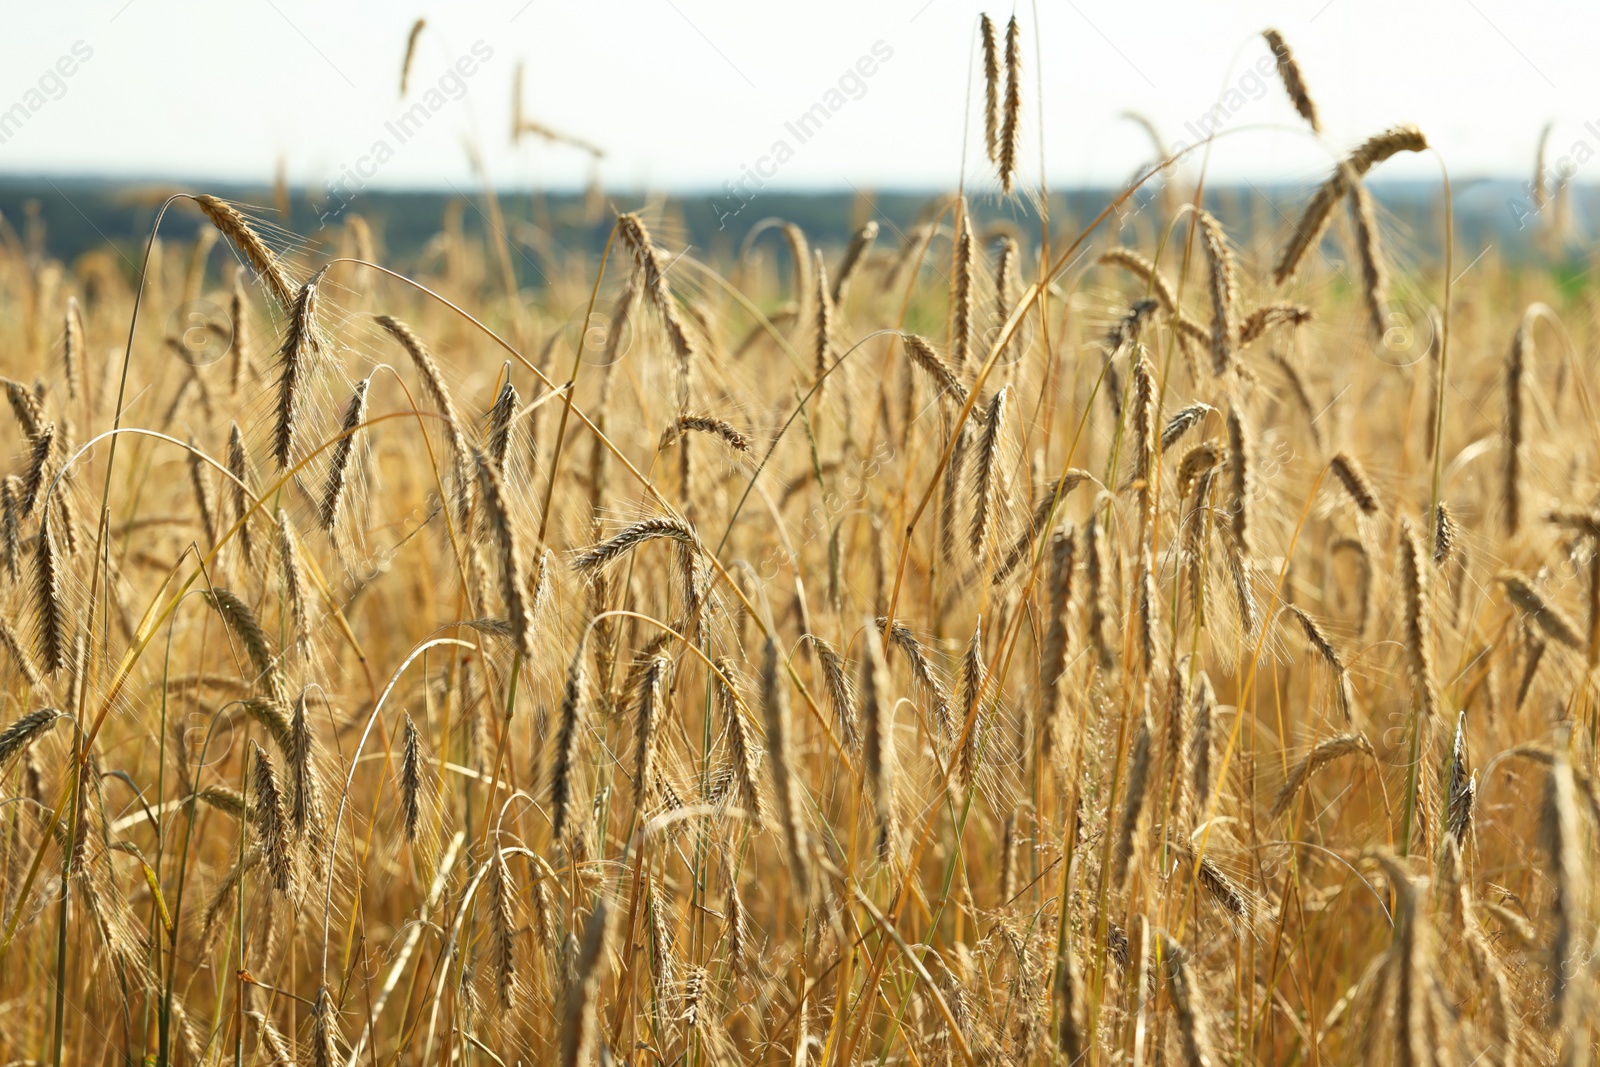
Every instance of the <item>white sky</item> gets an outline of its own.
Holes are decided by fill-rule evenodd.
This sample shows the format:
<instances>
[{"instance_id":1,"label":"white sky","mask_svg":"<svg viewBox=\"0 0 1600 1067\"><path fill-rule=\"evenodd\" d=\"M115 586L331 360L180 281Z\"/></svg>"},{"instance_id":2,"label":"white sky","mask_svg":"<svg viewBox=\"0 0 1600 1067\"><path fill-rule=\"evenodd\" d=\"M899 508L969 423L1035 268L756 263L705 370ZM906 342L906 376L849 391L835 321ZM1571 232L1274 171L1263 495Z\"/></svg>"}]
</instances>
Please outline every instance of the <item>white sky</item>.
<instances>
[{"instance_id":1,"label":"white sky","mask_svg":"<svg viewBox=\"0 0 1600 1067\"><path fill-rule=\"evenodd\" d=\"M94 54L0 148L0 174L39 172L268 181L281 154L292 182L318 185L367 154L400 112L398 76L407 31L416 15L428 18L412 74L413 98L481 39L493 55L371 179L381 187L472 183L464 142L474 136L502 187L581 185L588 165L570 149L509 144L512 76L518 60L527 64L524 94L529 116L602 145L608 186L678 190L718 189L784 137L797 149L773 182L786 188L951 186L961 173L963 123L978 110L967 86L981 4L970 0L816 0L781 6L756 0L428 0L415 6L368 0L112 0L82 3L0 0L0 113L25 100L44 72L82 40ZM1255 31L1276 24L1294 47L1323 114L1329 148L1302 133L1275 80L1231 118L1210 162L1215 176L1298 181L1324 170L1328 154L1398 121L1415 122L1440 149L1454 175L1528 176L1540 126L1553 119L1552 161L1581 136L1600 149L1599 5L1521 0L1279 0L1038 0L1038 8L1018 7L1024 26L1026 171L1039 173L1042 57L1043 160L1052 186L1121 180L1151 156L1146 139L1118 114L1132 108L1152 116L1170 143L1266 52ZM784 130L880 40L894 53L815 138L800 146ZM1386 164L1384 177L1437 175L1431 159ZM985 183L980 126L974 126L967 176ZM1578 182L1600 177L1598 160L1578 170Z\"/></svg>"}]
</instances>

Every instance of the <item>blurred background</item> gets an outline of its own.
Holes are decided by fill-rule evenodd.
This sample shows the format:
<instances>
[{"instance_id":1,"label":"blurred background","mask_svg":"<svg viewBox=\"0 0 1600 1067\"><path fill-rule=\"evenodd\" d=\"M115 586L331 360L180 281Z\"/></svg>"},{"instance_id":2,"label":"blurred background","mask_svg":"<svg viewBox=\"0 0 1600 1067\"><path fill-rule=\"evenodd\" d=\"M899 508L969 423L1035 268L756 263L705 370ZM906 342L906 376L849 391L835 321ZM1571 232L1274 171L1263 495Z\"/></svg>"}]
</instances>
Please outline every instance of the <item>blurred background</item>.
<instances>
[{"instance_id":1,"label":"blurred background","mask_svg":"<svg viewBox=\"0 0 1600 1067\"><path fill-rule=\"evenodd\" d=\"M974 199L1001 205L981 145L978 4L967 0L822 1L781 7L724 0L619 0L601 3L495 0L407 6L371 1L251 0L215 5L152 0L70 5L9 5L0 56L0 210L20 228L33 216L56 255L140 232L155 196L169 188L205 189L290 213L283 225L306 234L351 208L386 222L392 249L404 249L407 216L425 215L431 233L446 202L495 190L509 200L534 195L523 215L536 226L580 223L600 204L658 197L678 203L686 239L709 244L776 212L818 229L822 240L844 234L868 196L892 219L963 180ZM1320 179L1337 153L1399 121L1421 126L1440 156L1394 160L1375 184L1385 208L1400 216L1439 190L1439 157L1448 165L1469 232L1497 233L1508 256L1518 247L1517 209L1544 135L1546 165L1571 184L1563 208L1573 235L1586 235L1600 147L1600 73L1585 26L1600 15L1564 4L1491 0L1243 2L1055 0L1019 8L1030 89L1022 171L1072 205L1075 190L1097 205L1157 156L1221 133L1207 150L1188 153L1176 178L1271 203ZM1311 81L1326 127L1320 142L1293 119L1259 30L1282 29ZM989 9L1002 26L1012 9Z\"/></svg>"}]
</instances>

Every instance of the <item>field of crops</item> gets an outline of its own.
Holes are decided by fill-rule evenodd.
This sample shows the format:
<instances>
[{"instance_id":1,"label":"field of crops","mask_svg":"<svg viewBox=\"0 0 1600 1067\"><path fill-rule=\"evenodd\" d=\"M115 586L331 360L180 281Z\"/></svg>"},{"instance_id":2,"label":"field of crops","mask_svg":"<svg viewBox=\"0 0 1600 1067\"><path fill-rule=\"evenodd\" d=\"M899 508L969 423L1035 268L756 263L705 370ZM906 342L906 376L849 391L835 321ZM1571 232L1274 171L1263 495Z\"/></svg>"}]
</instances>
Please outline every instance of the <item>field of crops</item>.
<instances>
[{"instance_id":1,"label":"field of crops","mask_svg":"<svg viewBox=\"0 0 1600 1067\"><path fill-rule=\"evenodd\" d=\"M520 286L492 192L477 236L453 212L411 263L386 261L383 234L351 212L313 243L201 190L169 200L146 244L56 262L0 223L0 453L0 1063L576 1064L1582 1064L1595 1046L1596 665L1600 665L1600 427L1595 408L1596 289L1491 258L1468 265L1447 231L1407 237L1439 255L1389 253L1394 228L1366 185L1394 155L1430 152L1424 131L1403 124L1330 151L1326 178L1282 205L1282 225L1245 227L1181 170L1154 165L1097 218L1052 220L1017 161L1029 105L1021 27L982 23L981 135L993 181L939 198L913 227L879 226L869 200L846 247L771 217L725 258L686 248L669 213L614 195L604 254L570 253L535 291ZM1267 31L1283 90L1313 131L1319 111L1288 45ZM1538 181L1535 222L1556 227L1565 187Z\"/></svg>"}]
</instances>

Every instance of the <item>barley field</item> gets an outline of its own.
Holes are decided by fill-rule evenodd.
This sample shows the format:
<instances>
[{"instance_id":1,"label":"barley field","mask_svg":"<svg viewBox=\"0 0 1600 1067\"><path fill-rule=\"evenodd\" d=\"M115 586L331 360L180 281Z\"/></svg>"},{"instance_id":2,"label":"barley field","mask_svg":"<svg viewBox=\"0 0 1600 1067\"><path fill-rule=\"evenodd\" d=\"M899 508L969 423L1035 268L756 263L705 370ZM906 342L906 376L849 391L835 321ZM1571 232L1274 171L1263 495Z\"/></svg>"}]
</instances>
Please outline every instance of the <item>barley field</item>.
<instances>
[{"instance_id":1,"label":"barley field","mask_svg":"<svg viewBox=\"0 0 1600 1067\"><path fill-rule=\"evenodd\" d=\"M1097 217L1007 222L1007 203L1050 203L1018 159L1029 111L1023 25L983 20L977 87L991 183L938 198L909 230L866 222L843 247L772 217L727 257L685 248L671 212L603 193L604 252L570 254L539 292L519 290L502 230L445 225L414 264L387 261L382 231L352 213L313 239L278 228L271 212L193 191L171 198L141 247L54 263L0 226L0 339L7 395L0 514L0 1062L68 1064L1008 1064L1583 1064L1596 1045L1597 666L1600 662L1600 432L1595 406L1595 288L1491 257L1464 271L1442 186L1432 234L1396 234L1367 185L1396 154L1430 152L1425 131L1404 124L1330 150L1325 179L1293 193L1281 224L1248 226L1159 159ZM1268 30L1283 91L1313 131L1319 108L1287 42Z\"/></svg>"}]
</instances>

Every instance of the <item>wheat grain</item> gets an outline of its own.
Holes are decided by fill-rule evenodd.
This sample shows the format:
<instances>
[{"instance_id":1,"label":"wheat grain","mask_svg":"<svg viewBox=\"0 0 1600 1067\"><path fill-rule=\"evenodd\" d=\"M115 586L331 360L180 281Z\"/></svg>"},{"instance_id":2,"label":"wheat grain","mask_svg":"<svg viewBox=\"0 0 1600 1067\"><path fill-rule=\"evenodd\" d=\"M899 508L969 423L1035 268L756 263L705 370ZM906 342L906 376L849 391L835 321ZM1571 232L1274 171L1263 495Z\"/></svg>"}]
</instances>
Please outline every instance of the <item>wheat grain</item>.
<instances>
[{"instance_id":1,"label":"wheat grain","mask_svg":"<svg viewBox=\"0 0 1600 1067\"><path fill-rule=\"evenodd\" d=\"M974 278L975 260L974 241L969 210L964 199L957 204L958 221L951 301L950 354L957 373L969 374L972 321L974 306Z\"/></svg>"},{"instance_id":2,"label":"wheat grain","mask_svg":"<svg viewBox=\"0 0 1600 1067\"><path fill-rule=\"evenodd\" d=\"M1368 309L1370 334L1373 340L1381 340L1387 329L1386 287L1387 279L1380 252L1375 202L1364 183L1352 182L1349 189L1350 208L1358 256L1361 266L1364 298Z\"/></svg>"},{"instance_id":3,"label":"wheat grain","mask_svg":"<svg viewBox=\"0 0 1600 1067\"><path fill-rule=\"evenodd\" d=\"M63 371L69 399L76 402L80 397L80 376L82 372L85 328L80 305L75 297L69 297L65 313L62 352Z\"/></svg>"},{"instance_id":4,"label":"wheat grain","mask_svg":"<svg viewBox=\"0 0 1600 1067\"><path fill-rule=\"evenodd\" d=\"M1042 720L1040 734L1040 759L1050 763L1064 754L1065 695L1062 689L1062 676L1066 667L1070 634L1069 630L1073 591L1073 578L1076 549L1076 531L1069 524L1052 535L1050 549L1048 625L1041 649L1040 675L1043 692L1040 702Z\"/></svg>"},{"instance_id":5,"label":"wheat grain","mask_svg":"<svg viewBox=\"0 0 1600 1067\"><path fill-rule=\"evenodd\" d=\"M347 404L340 431L341 436L336 444L330 461L329 472L319 504L319 518L322 530L331 534L336 526L341 504L347 492L351 470L356 453L360 428L366 420L368 393L371 381L370 377L358 382Z\"/></svg>"},{"instance_id":6,"label":"wheat grain","mask_svg":"<svg viewBox=\"0 0 1600 1067\"><path fill-rule=\"evenodd\" d=\"M1171 936L1162 933L1161 942L1167 981L1178 1022L1178 1029L1186 1067L1212 1067L1217 1062L1211 1039L1212 1024L1207 1013L1203 994L1199 988L1184 949Z\"/></svg>"},{"instance_id":7,"label":"wheat grain","mask_svg":"<svg viewBox=\"0 0 1600 1067\"><path fill-rule=\"evenodd\" d=\"M1540 594L1526 577L1514 571L1502 571L1496 578L1505 587L1508 599L1520 609L1528 614L1539 627L1552 638L1571 649L1582 651L1587 649L1587 641L1581 636L1575 623L1556 605Z\"/></svg>"},{"instance_id":8,"label":"wheat grain","mask_svg":"<svg viewBox=\"0 0 1600 1067\"><path fill-rule=\"evenodd\" d=\"M986 154L991 164L999 164L1001 71L995 24L986 13L980 15L980 33L985 83L984 120Z\"/></svg>"},{"instance_id":9,"label":"wheat grain","mask_svg":"<svg viewBox=\"0 0 1600 1067\"><path fill-rule=\"evenodd\" d=\"M319 272L300 288L292 303L289 324L278 354L280 366L278 400L273 446L273 456L280 470L286 470L293 464L296 436L304 415L305 394L314 363L321 351L322 341L317 321L317 290L323 273Z\"/></svg>"},{"instance_id":10,"label":"wheat grain","mask_svg":"<svg viewBox=\"0 0 1600 1067\"><path fill-rule=\"evenodd\" d=\"M903 651L912 670L913 677L932 707L935 726L940 736L947 738L952 737L951 702L949 695L922 646L905 624L896 622L893 626L889 626L886 619L880 616L875 619L875 624L881 632L887 629L887 641Z\"/></svg>"},{"instance_id":11,"label":"wheat grain","mask_svg":"<svg viewBox=\"0 0 1600 1067\"><path fill-rule=\"evenodd\" d=\"M750 443L747 437L727 421L709 415L693 414L683 414L673 421L662 434L658 448L663 450L690 431L718 438L735 452L746 453L750 452Z\"/></svg>"},{"instance_id":12,"label":"wheat grain","mask_svg":"<svg viewBox=\"0 0 1600 1067\"><path fill-rule=\"evenodd\" d=\"M52 729L63 716L61 710L45 707L22 715L0 731L0 771L4 771L16 759Z\"/></svg>"},{"instance_id":13,"label":"wheat grain","mask_svg":"<svg viewBox=\"0 0 1600 1067\"><path fill-rule=\"evenodd\" d=\"M1183 438L1189 431L1202 423L1215 409L1202 402L1196 402L1181 409L1169 418L1159 437L1159 448L1163 453L1169 450ZM1180 488L1179 496L1186 495Z\"/></svg>"},{"instance_id":14,"label":"wheat grain","mask_svg":"<svg viewBox=\"0 0 1600 1067\"><path fill-rule=\"evenodd\" d=\"M1288 96L1297 113L1302 117L1315 133L1323 133L1314 102L1310 96L1303 75L1291 50L1280 32L1275 29L1266 29L1262 34L1276 61L1278 73Z\"/></svg>"},{"instance_id":15,"label":"wheat grain","mask_svg":"<svg viewBox=\"0 0 1600 1067\"><path fill-rule=\"evenodd\" d=\"M211 195L199 195L194 198L196 204L217 229L237 248L267 285L274 298L283 309L288 310L296 303L296 287L279 259L237 210L225 202Z\"/></svg>"},{"instance_id":16,"label":"wheat grain","mask_svg":"<svg viewBox=\"0 0 1600 1067\"><path fill-rule=\"evenodd\" d=\"M833 283L830 299L836 309L842 307L851 282L866 260L868 254L879 233L879 224L874 220L870 220L854 232L842 256L837 274Z\"/></svg>"},{"instance_id":17,"label":"wheat grain","mask_svg":"<svg viewBox=\"0 0 1600 1067\"><path fill-rule=\"evenodd\" d=\"M677 305L649 233L641 219L635 214L623 214L617 220L617 230L632 253L646 294L661 318L677 361L678 377L678 401L680 408L687 404L690 386L689 379L697 349L696 344L684 325L678 311Z\"/></svg>"},{"instance_id":18,"label":"wheat grain","mask_svg":"<svg viewBox=\"0 0 1600 1067\"><path fill-rule=\"evenodd\" d=\"M480 452L474 452L474 458L485 519L500 553L500 593L508 613L509 622L516 649L525 660L532 661L536 653L534 615L519 534L514 524L511 506L507 500L503 481L496 467Z\"/></svg>"},{"instance_id":19,"label":"wheat grain","mask_svg":"<svg viewBox=\"0 0 1600 1067\"><path fill-rule=\"evenodd\" d=\"M68 650L68 621L58 557L51 531L50 511L46 509L41 516L36 543L34 592L37 621L37 636L40 667L45 673L56 674L66 662Z\"/></svg>"},{"instance_id":20,"label":"wheat grain","mask_svg":"<svg viewBox=\"0 0 1600 1067\"><path fill-rule=\"evenodd\" d=\"M717 660L717 669L712 678L718 705L726 723L735 781L741 801L750 817L758 827L764 826L769 819L758 782L758 754L745 703L736 685L736 669L727 658Z\"/></svg>"},{"instance_id":21,"label":"wheat grain","mask_svg":"<svg viewBox=\"0 0 1600 1067\"><path fill-rule=\"evenodd\" d=\"M47 423L32 437L27 468L22 482L20 498L23 518L30 518L39 510L41 497L50 468L55 436L55 425Z\"/></svg>"},{"instance_id":22,"label":"wheat grain","mask_svg":"<svg viewBox=\"0 0 1600 1067\"><path fill-rule=\"evenodd\" d=\"M1552 1020L1563 1030L1576 1024L1580 993L1572 988L1575 971L1570 958L1579 945L1584 902L1584 881L1573 773L1562 749L1558 748L1547 775L1542 812L1541 834L1550 862L1549 870L1554 892L1552 905L1554 924L1549 951L1549 962Z\"/></svg>"},{"instance_id":23,"label":"wheat grain","mask_svg":"<svg viewBox=\"0 0 1600 1067\"><path fill-rule=\"evenodd\" d=\"M1237 318L1238 291L1237 272L1232 251L1219 221L1209 212L1202 210L1196 214L1209 264L1208 285L1212 309L1210 340L1213 373L1220 378L1233 368L1236 349L1239 343L1239 326Z\"/></svg>"},{"instance_id":24,"label":"wheat grain","mask_svg":"<svg viewBox=\"0 0 1600 1067\"><path fill-rule=\"evenodd\" d=\"M640 545L656 539L667 538L685 546L696 547L698 542L694 532L687 524L678 519L662 517L643 520L630 525L608 539L603 540L580 553L573 560L573 568L584 574L592 575L608 564Z\"/></svg>"},{"instance_id":25,"label":"wheat grain","mask_svg":"<svg viewBox=\"0 0 1600 1067\"><path fill-rule=\"evenodd\" d=\"M280 508L277 514L277 537L283 581L284 598L289 609L291 619L290 632L296 654L302 663L308 662L312 655L310 605L304 570L296 537L286 510Z\"/></svg>"},{"instance_id":26,"label":"wheat grain","mask_svg":"<svg viewBox=\"0 0 1600 1067\"><path fill-rule=\"evenodd\" d=\"M258 746L255 750L253 792L257 835L262 843L266 865L274 886L281 894L292 895L296 888L290 823L274 767L266 751Z\"/></svg>"},{"instance_id":27,"label":"wheat grain","mask_svg":"<svg viewBox=\"0 0 1600 1067\"><path fill-rule=\"evenodd\" d=\"M1421 152L1429 148L1426 139L1415 126L1397 126L1368 139L1351 152L1315 192L1300 217L1273 270L1273 283L1280 286L1292 277L1309 251L1319 243L1334 207L1353 184L1357 182L1374 166L1402 151Z\"/></svg>"},{"instance_id":28,"label":"wheat grain","mask_svg":"<svg viewBox=\"0 0 1600 1067\"><path fill-rule=\"evenodd\" d=\"M806 849L802 804L804 786L798 777L792 752L792 722L788 692L780 674L779 651L775 642L769 637L764 646L761 679L761 699L774 791L778 806L777 816L782 830L794 891L799 898L809 898L811 882L811 864Z\"/></svg>"},{"instance_id":29,"label":"wheat grain","mask_svg":"<svg viewBox=\"0 0 1600 1067\"><path fill-rule=\"evenodd\" d=\"M984 708L988 677L983 657L981 616L969 641L962 662L962 706L970 725L965 732L965 742L960 751L956 767L956 782L963 789L970 789L974 783L987 725L987 718Z\"/></svg>"},{"instance_id":30,"label":"wheat grain","mask_svg":"<svg viewBox=\"0 0 1600 1067\"><path fill-rule=\"evenodd\" d=\"M3 379L9 403L16 419L24 434L30 441L37 437L46 420L42 405L21 382L7 378Z\"/></svg>"},{"instance_id":31,"label":"wheat grain","mask_svg":"<svg viewBox=\"0 0 1600 1067\"><path fill-rule=\"evenodd\" d=\"M1364 470L1356 459L1345 452L1339 452L1329 462L1329 469L1335 476L1362 513L1370 517L1376 515L1380 507L1376 491Z\"/></svg>"},{"instance_id":32,"label":"wheat grain","mask_svg":"<svg viewBox=\"0 0 1600 1067\"><path fill-rule=\"evenodd\" d=\"M836 648L823 639L813 634L807 634L804 639L810 642L823 676L824 690L832 707L847 747L858 751L861 743L856 688Z\"/></svg>"},{"instance_id":33,"label":"wheat grain","mask_svg":"<svg viewBox=\"0 0 1600 1067\"><path fill-rule=\"evenodd\" d=\"M1000 466L1005 437L1006 404L1010 386L999 389L984 412L982 432L979 439L973 481L974 508L968 541L975 556L981 560L987 553L996 523L996 512L1002 507L1005 494L1004 473Z\"/></svg>"},{"instance_id":34,"label":"wheat grain","mask_svg":"<svg viewBox=\"0 0 1600 1067\"><path fill-rule=\"evenodd\" d=\"M1136 726L1131 750L1127 760L1121 812L1111 855L1112 863L1111 877L1113 885L1120 887L1125 884L1138 842L1139 825L1144 809L1149 785L1152 760L1152 738L1148 712L1148 682L1145 682L1144 708Z\"/></svg>"},{"instance_id":35,"label":"wheat grain","mask_svg":"<svg viewBox=\"0 0 1600 1067\"><path fill-rule=\"evenodd\" d=\"M997 165L1004 194L1011 195L1015 183L1020 132L1021 88L1020 27L1014 14L1008 21L1005 44L1005 67L1006 77L1004 102L999 141L997 148Z\"/></svg>"},{"instance_id":36,"label":"wheat grain","mask_svg":"<svg viewBox=\"0 0 1600 1067\"><path fill-rule=\"evenodd\" d=\"M1408 669L1424 718L1435 721L1439 713L1439 696L1435 675L1431 633L1431 610L1423 551L1418 541L1415 528L1408 518L1402 518L1400 544L1400 574L1403 598L1405 646Z\"/></svg>"},{"instance_id":37,"label":"wheat grain","mask_svg":"<svg viewBox=\"0 0 1600 1067\"><path fill-rule=\"evenodd\" d=\"M426 25L426 19L419 17L412 25L408 34L401 72L400 83L400 95L403 99L407 93L408 83L420 36Z\"/></svg>"},{"instance_id":38,"label":"wheat grain","mask_svg":"<svg viewBox=\"0 0 1600 1067\"><path fill-rule=\"evenodd\" d=\"M1275 819L1281 817L1316 772L1330 763L1347 755L1359 753L1372 757L1374 753L1371 744L1363 734L1341 734L1319 743L1301 759L1290 767L1283 785L1276 796L1271 807L1270 816Z\"/></svg>"},{"instance_id":39,"label":"wheat grain","mask_svg":"<svg viewBox=\"0 0 1600 1067\"><path fill-rule=\"evenodd\" d=\"M580 732L585 726L585 715L589 684L586 670L584 642L580 641L569 665L562 699L555 757L552 764L550 785L552 832L556 841L567 841L574 830L577 762L579 754Z\"/></svg>"}]
</instances>

